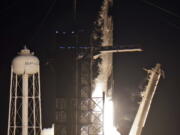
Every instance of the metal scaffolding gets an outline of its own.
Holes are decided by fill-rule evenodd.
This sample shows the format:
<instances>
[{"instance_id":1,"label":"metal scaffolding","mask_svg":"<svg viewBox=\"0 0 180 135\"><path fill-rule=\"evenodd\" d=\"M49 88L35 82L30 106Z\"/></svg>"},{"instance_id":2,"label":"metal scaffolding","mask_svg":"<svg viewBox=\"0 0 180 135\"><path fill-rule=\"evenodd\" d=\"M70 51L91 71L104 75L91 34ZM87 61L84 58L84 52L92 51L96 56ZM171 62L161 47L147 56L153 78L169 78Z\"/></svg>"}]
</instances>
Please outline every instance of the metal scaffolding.
<instances>
[{"instance_id":1,"label":"metal scaffolding","mask_svg":"<svg viewBox=\"0 0 180 135\"><path fill-rule=\"evenodd\" d=\"M19 56L15 57L12 63L11 70L10 94L9 107L8 131L8 135L41 135L42 126L41 113L41 100L40 83L39 62L38 58L32 55L34 54L29 52L31 51L25 47L19 54Z\"/></svg>"},{"instance_id":2,"label":"metal scaffolding","mask_svg":"<svg viewBox=\"0 0 180 135\"><path fill-rule=\"evenodd\" d=\"M92 89L93 77L93 70L92 72L93 64L93 58L91 54L90 56L85 58L86 59L76 59L76 70L75 85L76 85L73 91L75 91L74 93L74 97L70 98L57 98L56 101L56 118L55 131L55 135L103 135L103 97L92 97L93 87ZM93 49L89 49L84 53L92 54Z\"/></svg>"}]
</instances>

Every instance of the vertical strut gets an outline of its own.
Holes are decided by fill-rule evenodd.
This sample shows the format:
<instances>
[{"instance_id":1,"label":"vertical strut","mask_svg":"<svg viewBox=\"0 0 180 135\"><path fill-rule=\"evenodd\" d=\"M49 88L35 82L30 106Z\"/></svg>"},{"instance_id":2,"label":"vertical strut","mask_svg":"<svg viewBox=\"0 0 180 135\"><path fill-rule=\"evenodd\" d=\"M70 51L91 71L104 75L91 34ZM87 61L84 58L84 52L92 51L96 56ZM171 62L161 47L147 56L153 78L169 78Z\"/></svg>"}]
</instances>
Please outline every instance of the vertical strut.
<instances>
[{"instance_id":1,"label":"vertical strut","mask_svg":"<svg viewBox=\"0 0 180 135\"><path fill-rule=\"evenodd\" d=\"M11 73L10 86L10 91L9 104L9 108L8 121L8 132L7 130L8 134L9 135L10 135L11 119L11 111L12 97L12 85L13 73L13 69L11 66Z\"/></svg>"},{"instance_id":2,"label":"vertical strut","mask_svg":"<svg viewBox=\"0 0 180 135\"><path fill-rule=\"evenodd\" d=\"M15 98L14 96L15 101L14 106L15 110L14 117L14 135L16 134L16 128L17 124L16 126L16 121L17 107L17 80L18 82L17 77L17 73L15 76Z\"/></svg>"},{"instance_id":3,"label":"vertical strut","mask_svg":"<svg viewBox=\"0 0 180 135\"><path fill-rule=\"evenodd\" d=\"M42 122L41 109L41 95L40 82L40 70L38 73L38 82L39 94L38 93L39 101L39 105L40 115L39 113L40 117L39 115L40 119L40 122L37 123L40 123L39 127L40 125L39 129L40 127L40 135L41 135L42 126Z\"/></svg>"},{"instance_id":4,"label":"vertical strut","mask_svg":"<svg viewBox=\"0 0 180 135\"><path fill-rule=\"evenodd\" d=\"M22 105L22 127L23 125L22 131L22 135L28 135L28 74L24 73L23 76L23 87L22 94L23 92Z\"/></svg>"},{"instance_id":5,"label":"vertical strut","mask_svg":"<svg viewBox=\"0 0 180 135\"><path fill-rule=\"evenodd\" d=\"M35 89L36 91L35 84L35 76L33 73L33 118L34 128L33 126L34 130L34 135L36 135L36 101L35 103L36 98Z\"/></svg>"},{"instance_id":6,"label":"vertical strut","mask_svg":"<svg viewBox=\"0 0 180 135\"><path fill-rule=\"evenodd\" d=\"M76 22L76 18L77 6L76 8L77 4L77 2L78 1L74 0L74 19Z\"/></svg>"}]
</instances>

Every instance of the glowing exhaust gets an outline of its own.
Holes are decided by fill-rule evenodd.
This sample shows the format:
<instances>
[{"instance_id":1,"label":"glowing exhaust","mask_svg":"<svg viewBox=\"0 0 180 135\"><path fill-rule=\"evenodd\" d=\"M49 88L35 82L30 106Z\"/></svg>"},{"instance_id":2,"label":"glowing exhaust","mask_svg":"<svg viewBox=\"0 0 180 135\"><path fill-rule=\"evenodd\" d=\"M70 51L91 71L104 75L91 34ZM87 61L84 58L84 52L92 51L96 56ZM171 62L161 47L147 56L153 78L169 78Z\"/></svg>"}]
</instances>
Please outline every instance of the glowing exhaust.
<instances>
[{"instance_id":1,"label":"glowing exhaust","mask_svg":"<svg viewBox=\"0 0 180 135\"><path fill-rule=\"evenodd\" d=\"M105 99L104 112L104 135L120 135L120 134L116 129L113 124L114 114L113 116L114 112L114 108L113 101L112 102L111 98L107 98Z\"/></svg>"},{"instance_id":2,"label":"glowing exhaust","mask_svg":"<svg viewBox=\"0 0 180 135\"><path fill-rule=\"evenodd\" d=\"M112 97L112 88L109 89L108 86L108 80L110 77L112 73L112 61L113 57L112 53L107 53L100 55L101 61L99 64L99 74L95 80L94 79L95 86L94 90L92 94L93 97L103 97L104 99L104 104L101 104L103 108L104 105L104 116L103 114L104 120L103 126L104 130L104 135L119 135L119 134L113 124L114 123L113 119L114 121L113 110L114 112ZM97 29L97 33L102 33L102 36L99 37L98 34L94 33L94 39L97 40L97 36L102 42L101 41L101 46L112 46L113 44L113 25L112 18L108 13L109 9L113 2L113 0L104 0L102 5L101 10L99 13L99 17L97 23L100 29ZM102 94L105 93L104 95Z\"/></svg>"},{"instance_id":3,"label":"glowing exhaust","mask_svg":"<svg viewBox=\"0 0 180 135\"><path fill-rule=\"evenodd\" d=\"M104 131L104 135L120 135L120 134L116 129L113 124L114 117L113 113L114 115L114 105L112 99L112 97L107 97L105 94L104 105L104 126L103 124ZM104 89L106 85L102 82L104 81L100 82L97 82L96 85L95 89L93 93L92 97L103 97L103 89ZM103 107L103 104L99 104L99 106ZM94 111L96 111L96 108L94 108Z\"/></svg>"}]
</instances>

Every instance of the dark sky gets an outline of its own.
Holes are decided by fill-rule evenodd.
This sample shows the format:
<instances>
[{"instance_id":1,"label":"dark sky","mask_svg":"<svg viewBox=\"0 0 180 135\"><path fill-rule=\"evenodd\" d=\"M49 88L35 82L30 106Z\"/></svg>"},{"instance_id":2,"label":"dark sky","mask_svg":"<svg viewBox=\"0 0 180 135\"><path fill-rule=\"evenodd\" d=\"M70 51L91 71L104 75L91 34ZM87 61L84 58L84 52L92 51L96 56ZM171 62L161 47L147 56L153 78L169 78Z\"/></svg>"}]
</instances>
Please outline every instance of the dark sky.
<instances>
[{"instance_id":1,"label":"dark sky","mask_svg":"<svg viewBox=\"0 0 180 135\"><path fill-rule=\"evenodd\" d=\"M180 73L180 63L178 59L179 54L180 36L180 6L178 1L172 0L165 1L163 0L147 0L138 0L134 1L126 0L115 0L111 14L113 15L114 23L114 45L140 44L144 50L144 52L140 53L116 54L114 58L115 86L115 91L117 95L121 95L121 91L138 91L146 75L142 69L143 67L150 68L154 66L157 62L161 63L165 73L165 79L161 79L157 89L147 121L146 125L143 131L142 135L173 135L178 134L178 127L180 119L180 110L179 91L180 83L179 79ZM73 20L73 0L37 0L39 1L29 0L24 1L20 0L5 0L0 2L0 43L1 47L0 60L0 87L1 93L0 104L1 108L0 115L0 134L6 134L7 129L8 111L8 102L10 70L11 61L18 51L26 44L39 57L41 62L42 88L43 123L45 127L50 126L52 122L53 113L49 111L52 107L55 88L55 79L51 79L55 76L55 72L51 67L46 67L45 62L52 57L57 46L55 42L56 37L55 30L67 30L71 29L76 30L83 29L87 31L93 29L93 22L97 19L97 14L102 0L77 0L77 14L76 21ZM118 118L118 114L121 110L121 107L119 103L117 110L117 120ZM60 65L61 64L65 63L67 59L61 59ZM121 102L121 98L116 97L117 102Z\"/></svg>"}]
</instances>

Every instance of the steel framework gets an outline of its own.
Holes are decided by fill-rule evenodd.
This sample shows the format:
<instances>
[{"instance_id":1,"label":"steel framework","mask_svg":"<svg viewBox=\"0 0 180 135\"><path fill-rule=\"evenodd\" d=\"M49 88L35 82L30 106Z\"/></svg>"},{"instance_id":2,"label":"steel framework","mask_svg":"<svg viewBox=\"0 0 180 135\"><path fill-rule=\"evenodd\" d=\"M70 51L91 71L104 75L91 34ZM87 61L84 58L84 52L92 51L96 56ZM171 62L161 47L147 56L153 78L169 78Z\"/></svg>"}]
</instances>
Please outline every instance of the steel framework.
<instances>
[{"instance_id":1,"label":"steel framework","mask_svg":"<svg viewBox=\"0 0 180 135\"><path fill-rule=\"evenodd\" d=\"M76 75L75 84L76 84L75 88L74 97L70 98L71 99L65 98L57 98L56 101L56 118L55 131L55 135L103 135L103 97L92 97L93 87L92 88L93 78L93 70L92 72L93 64L93 59L92 55L91 56L84 59L76 59ZM91 54L92 54L92 50L93 49L88 49L86 53Z\"/></svg>"},{"instance_id":2,"label":"steel framework","mask_svg":"<svg viewBox=\"0 0 180 135\"><path fill-rule=\"evenodd\" d=\"M31 74L27 73L25 69L25 72L20 74L15 71L14 70L13 65L11 68L10 90L9 107L8 128L8 135L41 135L42 124L41 115L41 100L40 83L40 79L39 68L38 71ZM29 50L25 48L26 49L22 50L20 54L24 51L28 51L27 57L24 55L22 55L23 59L27 60L26 58L30 56L32 58L33 56L28 52ZM20 65L24 68L29 66L29 64L35 64L33 63L26 63L27 61L24 62L20 61L27 66L24 66Z\"/></svg>"}]
</instances>

